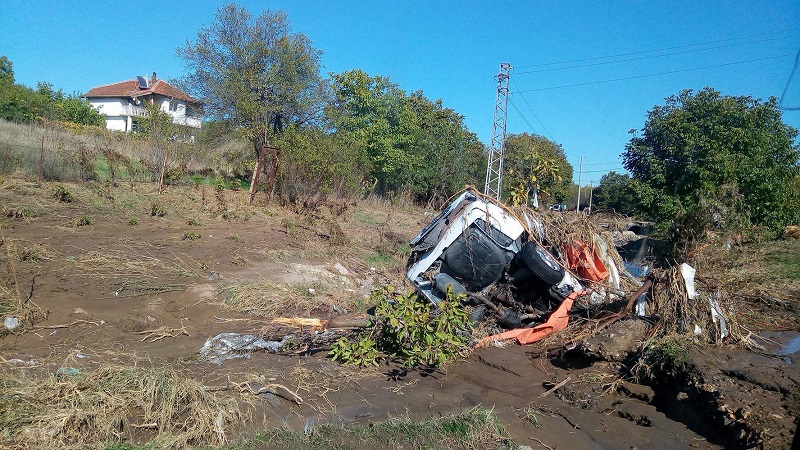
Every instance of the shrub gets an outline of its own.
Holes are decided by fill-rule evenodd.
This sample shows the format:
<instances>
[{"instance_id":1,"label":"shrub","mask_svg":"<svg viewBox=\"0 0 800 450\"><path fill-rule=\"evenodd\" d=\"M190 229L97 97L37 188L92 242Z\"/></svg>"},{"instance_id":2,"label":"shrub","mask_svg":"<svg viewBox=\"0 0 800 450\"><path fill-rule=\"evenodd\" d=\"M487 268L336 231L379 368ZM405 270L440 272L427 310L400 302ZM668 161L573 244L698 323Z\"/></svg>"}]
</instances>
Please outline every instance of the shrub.
<instances>
[{"instance_id":1,"label":"shrub","mask_svg":"<svg viewBox=\"0 0 800 450\"><path fill-rule=\"evenodd\" d=\"M76 227L91 225L93 223L91 219L88 215L84 214L75 220L74 225Z\"/></svg>"},{"instance_id":2,"label":"shrub","mask_svg":"<svg viewBox=\"0 0 800 450\"><path fill-rule=\"evenodd\" d=\"M185 240L196 240L201 238L202 236L200 233L192 230L188 231L186 231L183 235L182 239Z\"/></svg>"},{"instance_id":3,"label":"shrub","mask_svg":"<svg viewBox=\"0 0 800 450\"><path fill-rule=\"evenodd\" d=\"M167 211L165 207L159 202L158 201L154 201L151 205L151 216L156 217L163 217L167 215Z\"/></svg>"},{"instance_id":4,"label":"shrub","mask_svg":"<svg viewBox=\"0 0 800 450\"><path fill-rule=\"evenodd\" d=\"M62 185L58 184L53 186L54 196L58 201L66 203L71 203L75 200L72 194Z\"/></svg>"},{"instance_id":5,"label":"shrub","mask_svg":"<svg viewBox=\"0 0 800 450\"><path fill-rule=\"evenodd\" d=\"M460 298L448 290L447 299L439 303L437 307L426 301L422 301L413 293L403 295L394 293L390 286L374 291L371 298L376 302L376 318L369 334L356 341L346 337L337 340L329 354L334 360L338 360L345 364L377 365L378 351L402 361L404 367L437 367L448 361L465 356L469 348L471 322L468 315L460 308Z\"/></svg>"}]
</instances>

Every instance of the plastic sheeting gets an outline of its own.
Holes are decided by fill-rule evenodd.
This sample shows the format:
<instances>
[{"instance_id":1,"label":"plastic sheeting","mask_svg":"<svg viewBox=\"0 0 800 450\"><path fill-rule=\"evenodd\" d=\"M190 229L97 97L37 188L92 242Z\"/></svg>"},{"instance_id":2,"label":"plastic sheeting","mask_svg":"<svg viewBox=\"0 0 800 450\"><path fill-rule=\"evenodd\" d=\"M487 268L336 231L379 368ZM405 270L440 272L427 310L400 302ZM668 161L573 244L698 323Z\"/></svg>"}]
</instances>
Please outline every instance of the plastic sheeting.
<instances>
[{"instance_id":1,"label":"plastic sheeting","mask_svg":"<svg viewBox=\"0 0 800 450\"><path fill-rule=\"evenodd\" d=\"M250 358L249 353L255 351L266 351L272 353L276 352L289 340L290 336L286 336L280 341L268 341L258 336L233 333L222 333L207 340L204 345L200 350L201 359L202 358L219 365L225 360L237 358Z\"/></svg>"}]
</instances>

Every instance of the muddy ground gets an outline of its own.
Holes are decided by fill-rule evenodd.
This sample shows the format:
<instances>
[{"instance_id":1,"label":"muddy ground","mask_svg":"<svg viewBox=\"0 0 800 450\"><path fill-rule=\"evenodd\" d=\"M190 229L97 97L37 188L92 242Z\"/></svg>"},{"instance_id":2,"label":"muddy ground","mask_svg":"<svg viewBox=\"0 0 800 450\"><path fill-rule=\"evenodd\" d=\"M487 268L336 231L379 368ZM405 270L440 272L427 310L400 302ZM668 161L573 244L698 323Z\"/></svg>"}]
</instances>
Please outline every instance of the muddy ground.
<instances>
[{"instance_id":1,"label":"muddy ground","mask_svg":"<svg viewBox=\"0 0 800 450\"><path fill-rule=\"evenodd\" d=\"M522 347L513 345L477 349L469 358L432 372L405 372L390 364L364 369L340 366L326 357L326 344L335 334L273 323L275 316L328 318L367 311L369 290L387 284L404 289L403 271L408 241L430 218L434 211L365 201L352 204L307 205L306 210L271 205L245 206L246 192L218 192L210 187L172 187L159 197L151 185L63 184L73 201L54 196L54 185L6 178L0 187L5 285L50 313L23 332L9 333L0 338L0 371L34 377L57 373L80 373L111 365L169 367L242 400L249 419L229 433L242 440L268 428L284 427L298 431L323 424L367 424L397 417L425 420L479 406L493 410L516 444L537 448L788 448L800 408L800 356L784 346L800 335L790 330L765 334L761 354L731 347L689 350L649 368L650 377L619 379L633 363L627 354L609 358L591 358L579 349ZM306 337L311 346L286 354L259 352L215 364L198 356L207 338L226 332L276 337L292 333ZM302 406L272 394L253 395L230 387L239 384L279 383L303 398ZM796 309L782 307L782 314L796 318ZM609 329L604 336L626 332L622 329ZM559 389L550 388L568 379Z\"/></svg>"}]
</instances>

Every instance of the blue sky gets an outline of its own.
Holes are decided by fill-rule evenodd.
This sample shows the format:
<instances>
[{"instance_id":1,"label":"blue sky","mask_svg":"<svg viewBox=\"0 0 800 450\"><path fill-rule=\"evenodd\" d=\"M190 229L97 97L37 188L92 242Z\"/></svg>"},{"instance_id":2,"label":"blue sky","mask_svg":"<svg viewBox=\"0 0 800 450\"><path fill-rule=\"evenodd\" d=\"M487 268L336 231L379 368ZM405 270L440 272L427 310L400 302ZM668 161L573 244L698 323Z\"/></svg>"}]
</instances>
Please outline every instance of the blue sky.
<instances>
[{"instance_id":1,"label":"blue sky","mask_svg":"<svg viewBox=\"0 0 800 450\"><path fill-rule=\"evenodd\" d=\"M306 34L323 53L324 72L340 72L353 68L388 77L407 91L419 90L464 115L466 124L486 144L490 141L496 88L494 78L502 61L513 65L508 125L509 133L535 132L562 144L577 175L579 158L584 157L583 184L599 181L603 173L623 167L619 156L630 137L628 130L642 128L648 110L682 89L700 89L709 85L728 95L751 95L759 98L780 97L791 74L800 45L800 2L796 0L756 1L502 2L443 1L373 2L300 0L296 1L241 1L255 15L267 8L287 11L294 31ZM157 71L159 78L170 79L184 75L184 66L174 51L211 22L222 1L166 1L146 2L5 0L0 7L0 53L13 61L17 82L30 86L44 80L71 93ZM800 108L800 73L795 73L787 104ZM800 129L800 111L784 111L786 122ZM595 58L622 54L628 55L610 59ZM584 84L623 78L630 79L593 84ZM629 61L610 64L597 64L622 59ZM548 63L575 61L557 66Z\"/></svg>"}]
</instances>

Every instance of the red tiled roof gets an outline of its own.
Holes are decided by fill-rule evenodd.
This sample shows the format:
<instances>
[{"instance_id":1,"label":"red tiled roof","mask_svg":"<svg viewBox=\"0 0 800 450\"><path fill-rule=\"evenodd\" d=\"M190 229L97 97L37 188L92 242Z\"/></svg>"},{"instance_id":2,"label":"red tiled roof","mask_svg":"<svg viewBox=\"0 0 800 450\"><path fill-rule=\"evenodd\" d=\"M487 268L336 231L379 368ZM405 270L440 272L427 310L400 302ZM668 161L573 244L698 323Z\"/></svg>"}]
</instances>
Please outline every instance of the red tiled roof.
<instances>
[{"instance_id":1,"label":"red tiled roof","mask_svg":"<svg viewBox=\"0 0 800 450\"><path fill-rule=\"evenodd\" d=\"M103 97L117 97L134 98L147 95L156 94L174 98L185 101L189 103L200 104L200 102L177 88L162 80L158 79L146 89L140 89L138 80L134 79L92 88L86 93L81 96L86 98Z\"/></svg>"}]
</instances>

